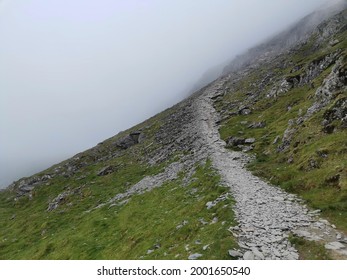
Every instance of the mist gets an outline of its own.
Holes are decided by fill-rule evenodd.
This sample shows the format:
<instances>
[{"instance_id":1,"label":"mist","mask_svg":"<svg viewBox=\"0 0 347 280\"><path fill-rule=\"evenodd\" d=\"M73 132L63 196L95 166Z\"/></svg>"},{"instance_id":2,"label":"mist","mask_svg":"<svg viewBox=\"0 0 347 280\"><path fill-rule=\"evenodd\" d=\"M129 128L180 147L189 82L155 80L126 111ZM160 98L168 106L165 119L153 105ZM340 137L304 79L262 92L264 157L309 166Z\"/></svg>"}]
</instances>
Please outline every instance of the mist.
<instances>
[{"instance_id":1,"label":"mist","mask_svg":"<svg viewBox=\"0 0 347 280\"><path fill-rule=\"evenodd\" d=\"M215 66L225 64L232 58L273 34L277 33L327 2L323 0L269 0L265 1L253 0L195 0L190 1L140 0L30 0L0 0L0 186L6 186L21 177L31 175L95 145L99 142L146 119L183 99L205 72Z\"/></svg>"}]
</instances>

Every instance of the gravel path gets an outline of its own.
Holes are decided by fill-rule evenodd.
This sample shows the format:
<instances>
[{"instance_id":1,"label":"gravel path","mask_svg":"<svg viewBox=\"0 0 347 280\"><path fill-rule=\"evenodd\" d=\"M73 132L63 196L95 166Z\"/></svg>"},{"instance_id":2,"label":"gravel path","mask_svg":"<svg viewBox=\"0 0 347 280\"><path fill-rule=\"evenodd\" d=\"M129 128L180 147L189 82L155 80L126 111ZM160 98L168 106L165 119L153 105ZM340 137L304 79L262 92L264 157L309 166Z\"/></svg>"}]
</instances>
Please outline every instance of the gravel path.
<instances>
[{"instance_id":1,"label":"gravel path","mask_svg":"<svg viewBox=\"0 0 347 280\"><path fill-rule=\"evenodd\" d=\"M288 240L289 232L294 233L309 240L320 240L325 243L326 248L331 250L341 258L347 258L346 237L336 231L328 221L319 219L317 211L310 212L299 198L263 181L246 170L244 166L247 161L245 154L237 152L230 152L224 148L225 142L220 139L217 125L218 115L213 106L212 98L216 96L223 87L225 81L221 79L210 86L197 99L194 103L194 111L196 115L194 128L196 128L202 142L203 149L213 161L214 166L222 176L223 184L229 187L236 201L236 205L234 209L239 226L230 229L238 241L244 259L299 259L298 253Z\"/></svg>"},{"instance_id":2,"label":"gravel path","mask_svg":"<svg viewBox=\"0 0 347 280\"><path fill-rule=\"evenodd\" d=\"M175 125L165 130L165 138L169 144L176 143L185 150L190 151L177 162L172 163L161 173L154 176L147 176L131 187L124 193L120 193L105 203L101 204L96 208L127 203L131 196L143 193L162 186L166 182L176 179L179 172L184 169L187 174L187 182L192 174L197 163L204 161L208 158L212 159L214 168L220 173L223 185L227 186L236 201L234 211L239 225L228 230L237 238L240 249L228 251L230 255L244 259L299 259L298 253L288 240L290 233L303 237L308 240L321 241L327 249L331 250L336 258L347 259L347 238L338 232L334 228L328 221L320 219L318 211L310 211L297 196L285 192L277 187L270 185L252 174L245 168L245 164L249 162L248 156L240 152L233 152L225 149L225 142L220 139L217 122L219 117L213 106L213 100L224 90L223 86L226 78L221 78L203 90L182 102L176 113L176 119L169 120ZM170 145L164 145L160 151L164 156L170 153ZM174 131L179 127L179 132Z\"/></svg>"}]
</instances>

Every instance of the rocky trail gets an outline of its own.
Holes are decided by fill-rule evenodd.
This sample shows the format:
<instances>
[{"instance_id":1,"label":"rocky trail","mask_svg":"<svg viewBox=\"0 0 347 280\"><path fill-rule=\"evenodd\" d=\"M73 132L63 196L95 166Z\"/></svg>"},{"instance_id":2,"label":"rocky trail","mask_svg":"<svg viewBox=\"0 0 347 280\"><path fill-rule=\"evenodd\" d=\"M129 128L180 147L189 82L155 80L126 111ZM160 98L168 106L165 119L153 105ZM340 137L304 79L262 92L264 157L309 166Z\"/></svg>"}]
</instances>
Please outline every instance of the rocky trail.
<instances>
[{"instance_id":1,"label":"rocky trail","mask_svg":"<svg viewBox=\"0 0 347 280\"><path fill-rule=\"evenodd\" d=\"M214 168L220 173L224 185L229 187L236 202L234 209L239 225L229 229L238 240L241 251L230 250L231 255L245 259L298 259L299 255L288 239L290 233L312 241L320 241L325 244L325 248L333 251L334 255L340 258L347 258L347 238L335 230L334 226L327 221L319 218L319 213L308 209L299 198L292 194L287 193L277 187L272 186L255 176L245 169L246 156L239 152L232 152L225 149L225 142L220 139L217 125L218 115L213 106L213 100L223 87L224 80L222 79L209 86L202 95L198 97L195 103L196 127L202 141L207 156L212 158Z\"/></svg>"},{"instance_id":2,"label":"rocky trail","mask_svg":"<svg viewBox=\"0 0 347 280\"><path fill-rule=\"evenodd\" d=\"M234 209L238 225L228 229L238 241L239 249L230 249L229 254L233 257L250 260L255 259L286 259L291 260L300 259L297 251L288 240L290 234L302 237L310 241L319 241L325 243L325 248L331 250L334 256L339 259L347 259L347 237L335 230L335 226L331 224L326 220L319 218L319 211L310 211L296 195L287 193L278 187L270 185L247 170L245 166L249 161L248 156L244 153L227 150L224 141L220 139L218 128L219 115L214 108L213 102L224 90L224 85L228 78L223 77L196 94L182 102L180 106L181 117L190 118L190 122L184 122L184 126L178 122L182 127L178 134L168 128L165 137L175 139L175 143L191 151L177 162L171 163L163 172L153 176L147 176L123 193L117 195L98 207L120 205L128 202L132 195L141 194L161 186L166 182L177 178L179 172L183 170L187 171L186 180L190 180L196 164L207 159L211 159L213 166L221 176L223 185L229 188L236 203ZM218 202L218 198L213 202L209 202L207 207L212 207ZM169 149L166 145L161 152L167 154Z\"/></svg>"}]
</instances>

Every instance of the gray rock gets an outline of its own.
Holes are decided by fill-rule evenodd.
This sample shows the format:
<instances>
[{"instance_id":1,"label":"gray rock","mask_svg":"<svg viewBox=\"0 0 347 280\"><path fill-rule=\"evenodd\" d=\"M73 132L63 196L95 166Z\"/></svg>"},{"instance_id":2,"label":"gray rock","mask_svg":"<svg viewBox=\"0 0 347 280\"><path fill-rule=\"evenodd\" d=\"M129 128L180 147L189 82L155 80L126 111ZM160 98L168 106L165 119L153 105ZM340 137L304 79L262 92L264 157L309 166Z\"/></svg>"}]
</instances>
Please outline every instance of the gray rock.
<instances>
[{"instance_id":1,"label":"gray rock","mask_svg":"<svg viewBox=\"0 0 347 280\"><path fill-rule=\"evenodd\" d=\"M24 186L20 186L19 189L21 192L29 192L33 190L34 188L34 186L32 185L22 185Z\"/></svg>"},{"instance_id":2,"label":"gray rock","mask_svg":"<svg viewBox=\"0 0 347 280\"><path fill-rule=\"evenodd\" d=\"M211 201L207 202L206 205L207 209L210 209L216 205Z\"/></svg>"},{"instance_id":3,"label":"gray rock","mask_svg":"<svg viewBox=\"0 0 347 280\"><path fill-rule=\"evenodd\" d=\"M255 258L255 257L252 251L248 251L244 253L243 258L245 260L254 260Z\"/></svg>"},{"instance_id":4,"label":"gray rock","mask_svg":"<svg viewBox=\"0 0 347 280\"><path fill-rule=\"evenodd\" d=\"M97 172L97 176L105 176L114 172L114 167L112 166L107 166L101 169Z\"/></svg>"},{"instance_id":5,"label":"gray rock","mask_svg":"<svg viewBox=\"0 0 347 280\"><path fill-rule=\"evenodd\" d=\"M116 142L116 146L121 148L123 149L127 149L134 145L138 144L139 143L144 140L144 135L140 132L138 131L134 131L136 132L132 132L124 137L120 139Z\"/></svg>"},{"instance_id":6,"label":"gray rock","mask_svg":"<svg viewBox=\"0 0 347 280\"><path fill-rule=\"evenodd\" d=\"M256 139L254 138L249 138L245 139L244 143L247 144L252 144L256 142Z\"/></svg>"},{"instance_id":7,"label":"gray rock","mask_svg":"<svg viewBox=\"0 0 347 280\"><path fill-rule=\"evenodd\" d=\"M71 193L70 191L67 191L60 194L50 202L48 206L47 211L52 211L58 208L66 199Z\"/></svg>"},{"instance_id":8,"label":"gray rock","mask_svg":"<svg viewBox=\"0 0 347 280\"><path fill-rule=\"evenodd\" d=\"M341 42L337 39L333 39L335 40L331 40L329 43L329 45L333 47L334 46L340 43Z\"/></svg>"},{"instance_id":9,"label":"gray rock","mask_svg":"<svg viewBox=\"0 0 347 280\"><path fill-rule=\"evenodd\" d=\"M241 115L247 115L251 114L251 109L247 106L240 106L239 109L238 113Z\"/></svg>"},{"instance_id":10,"label":"gray rock","mask_svg":"<svg viewBox=\"0 0 347 280\"><path fill-rule=\"evenodd\" d=\"M331 250L335 250L344 249L346 246L343 244L339 242L335 241L336 242L331 242L325 245L325 248Z\"/></svg>"},{"instance_id":11,"label":"gray rock","mask_svg":"<svg viewBox=\"0 0 347 280\"><path fill-rule=\"evenodd\" d=\"M252 251L256 259L264 260L265 258L263 254L256 248L255 249L253 246Z\"/></svg>"},{"instance_id":12,"label":"gray rock","mask_svg":"<svg viewBox=\"0 0 347 280\"><path fill-rule=\"evenodd\" d=\"M262 122L255 122L249 125L248 128L264 128L266 126L266 122L264 121L260 121Z\"/></svg>"},{"instance_id":13,"label":"gray rock","mask_svg":"<svg viewBox=\"0 0 347 280\"><path fill-rule=\"evenodd\" d=\"M234 250L229 250L228 252L230 256L234 258L243 257L243 254L241 252Z\"/></svg>"},{"instance_id":14,"label":"gray rock","mask_svg":"<svg viewBox=\"0 0 347 280\"><path fill-rule=\"evenodd\" d=\"M197 253L193 254L192 254L187 258L190 260L196 260L202 257L204 255Z\"/></svg>"},{"instance_id":15,"label":"gray rock","mask_svg":"<svg viewBox=\"0 0 347 280\"><path fill-rule=\"evenodd\" d=\"M245 138L237 137L230 137L226 140L227 146L228 147L237 147L237 146L245 144Z\"/></svg>"},{"instance_id":16,"label":"gray rock","mask_svg":"<svg viewBox=\"0 0 347 280\"><path fill-rule=\"evenodd\" d=\"M209 223L203 219L205 218L199 218L198 220L202 225L206 225Z\"/></svg>"},{"instance_id":17,"label":"gray rock","mask_svg":"<svg viewBox=\"0 0 347 280\"><path fill-rule=\"evenodd\" d=\"M276 137L273 142L274 145L277 144L280 139L280 136L276 136Z\"/></svg>"}]
</instances>

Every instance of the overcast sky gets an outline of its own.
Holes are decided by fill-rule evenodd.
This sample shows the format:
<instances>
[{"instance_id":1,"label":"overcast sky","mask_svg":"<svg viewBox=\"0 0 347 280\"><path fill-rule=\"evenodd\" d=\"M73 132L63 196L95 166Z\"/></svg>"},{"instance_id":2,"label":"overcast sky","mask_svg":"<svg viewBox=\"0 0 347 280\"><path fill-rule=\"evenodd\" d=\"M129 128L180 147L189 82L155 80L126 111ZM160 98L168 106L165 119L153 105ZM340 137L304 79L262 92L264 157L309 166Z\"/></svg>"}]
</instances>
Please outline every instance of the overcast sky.
<instances>
[{"instance_id":1,"label":"overcast sky","mask_svg":"<svg viewBox=\"0 0 347 280\"><path fill-rule=\"evenodd\" d=\"M90 147L122 130L126 129L179 101L208 68L223 63L272 34L278 32L321 5L326 0L136 0L0 0L0 185L4 186L16 179L39 171Z\"/></svg>"}]
</instances>

